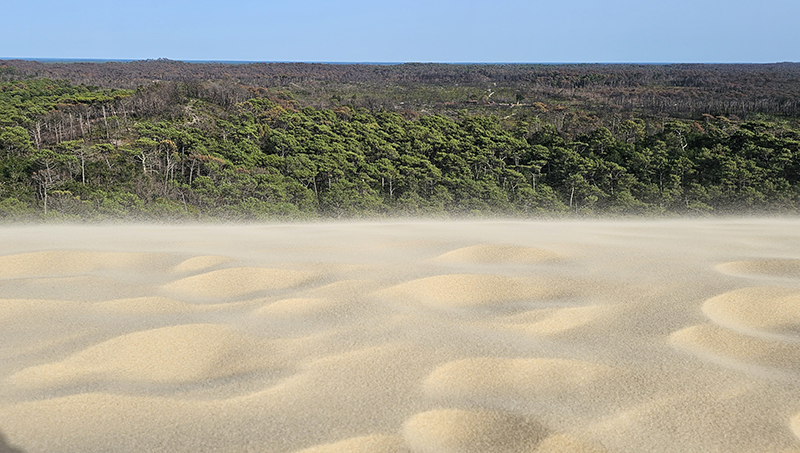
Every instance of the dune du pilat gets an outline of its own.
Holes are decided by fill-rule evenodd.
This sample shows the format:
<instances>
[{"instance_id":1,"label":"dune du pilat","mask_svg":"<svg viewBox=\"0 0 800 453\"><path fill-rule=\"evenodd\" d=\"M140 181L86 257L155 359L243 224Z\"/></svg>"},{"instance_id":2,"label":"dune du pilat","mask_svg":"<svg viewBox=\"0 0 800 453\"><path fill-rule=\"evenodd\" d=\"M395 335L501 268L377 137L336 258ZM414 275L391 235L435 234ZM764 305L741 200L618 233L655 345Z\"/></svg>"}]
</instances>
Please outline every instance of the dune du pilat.
<instances>
[{"instance_id":1,"label":"dune du pilat","mask_svg":"<svg viewBox=\"0 0 800 453\"><path fill-rule=\"evenodd\" d=\"M0 452L366 452L445 453L500 452L800 452L800 132L796 65L449 65L195 64L159 60L127 63L0 63Z\"/></svg>"},{"instance_id":2,"label":"dune du pilat","mask_svg":"<svg viewBox=\"0 0 800 453\"><path fill-rule=\"evenodd\" d=\"M0 356L0 427L10 444L28 451L488 452L647 451L797 451L800 447L800 403L797 396L800 360L800 222L793 220L674 220L670 221L477 221L336 223L232 226L4 226L0 253Z\"/></svg>"}]
</instances>

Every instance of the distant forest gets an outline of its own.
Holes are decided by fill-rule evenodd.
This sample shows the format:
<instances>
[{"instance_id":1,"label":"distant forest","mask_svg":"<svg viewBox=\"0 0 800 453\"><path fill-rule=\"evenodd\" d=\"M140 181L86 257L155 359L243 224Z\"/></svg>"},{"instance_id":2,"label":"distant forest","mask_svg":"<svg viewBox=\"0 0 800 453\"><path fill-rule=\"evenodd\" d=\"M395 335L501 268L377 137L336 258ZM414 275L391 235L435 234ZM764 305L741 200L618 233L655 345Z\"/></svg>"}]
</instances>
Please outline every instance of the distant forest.
<instances>
[{"instance_id":1,"label":"distant forest","mask_svg":"<svg viewBox=\"0 0 800 453\"><path fill-rule=\"evenodd\" d=\"M496 215L520 217L564 216L798 213L800 206L800 64L738 65L673 64L479 65L423 64L373 65L285 63L225 64L158 60L100 63L51 63L7 59L0 62L0 218L90 220L115 219L215 219L248 220L338 218L404 215Z\"/></svg>"}]
</instances>

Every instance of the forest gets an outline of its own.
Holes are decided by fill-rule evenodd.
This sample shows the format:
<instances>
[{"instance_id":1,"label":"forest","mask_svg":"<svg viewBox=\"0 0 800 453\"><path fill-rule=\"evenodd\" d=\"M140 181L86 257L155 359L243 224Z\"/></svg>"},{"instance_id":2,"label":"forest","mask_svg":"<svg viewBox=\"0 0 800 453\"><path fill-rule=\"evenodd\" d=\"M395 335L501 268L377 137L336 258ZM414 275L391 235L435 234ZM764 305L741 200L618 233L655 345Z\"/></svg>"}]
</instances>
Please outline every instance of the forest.
<instances>
[{"instance_id":1,"label":"forest","mask_svg":"<svg viewBox=\"0 0 800 453\"><path fill-rule=\"evenodd\" d=\"M486 215L529 218L557 216L795 214L800 206L800 64L748 65L455 65L433 64L365 65L282 63L230 64L152 60L123 63L44 63L9 59L0 63L0 218L8 220L269 220L403 216L441 216Z\"/></svg>"}]
</instances>

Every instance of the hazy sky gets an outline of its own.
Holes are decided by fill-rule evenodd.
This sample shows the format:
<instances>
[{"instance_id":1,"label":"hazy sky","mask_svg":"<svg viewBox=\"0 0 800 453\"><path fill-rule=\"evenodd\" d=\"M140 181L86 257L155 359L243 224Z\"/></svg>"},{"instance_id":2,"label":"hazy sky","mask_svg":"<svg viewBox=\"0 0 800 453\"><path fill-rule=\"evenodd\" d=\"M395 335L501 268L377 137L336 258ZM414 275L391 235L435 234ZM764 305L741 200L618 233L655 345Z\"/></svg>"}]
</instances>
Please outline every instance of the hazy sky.
<instances>
[{"instance_id":1,"label":"hazy sky","mask_svg":"<svg viewBox=\"0 0 800 453\"><path fill-rule=\"evenodd\" d=\"M155 0L112 2L105 0L77 0L70 2L47 0L4 1L3 25L0 29L0 57L133 59L164 58L187 60L398 62L759 62L800 61L800 1L796 0L479 0L406 0L402 1L330 0L253 1Z\"/></svg>"}]
</instances>

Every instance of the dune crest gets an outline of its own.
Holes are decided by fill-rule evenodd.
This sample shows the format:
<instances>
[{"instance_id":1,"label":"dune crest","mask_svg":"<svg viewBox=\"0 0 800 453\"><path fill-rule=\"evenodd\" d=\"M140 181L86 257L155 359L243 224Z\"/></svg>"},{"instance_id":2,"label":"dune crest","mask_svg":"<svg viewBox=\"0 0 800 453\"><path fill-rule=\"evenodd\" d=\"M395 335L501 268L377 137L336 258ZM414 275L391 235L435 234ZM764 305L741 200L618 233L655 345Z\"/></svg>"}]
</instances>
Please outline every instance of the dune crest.
<instances>
[{"instance_id":1,"label":"dune crest","mask_svg":"<svg viewBox=\"0 0 800 453\"><path fill-rule=\"evenodd\" d=\"M553 252L540 248L498 244L479 244L460 248L440 255L433 259L434 261L456 263L485 264L533 264L558 260L560 256Z\"/></svg>"}]
</instances>

